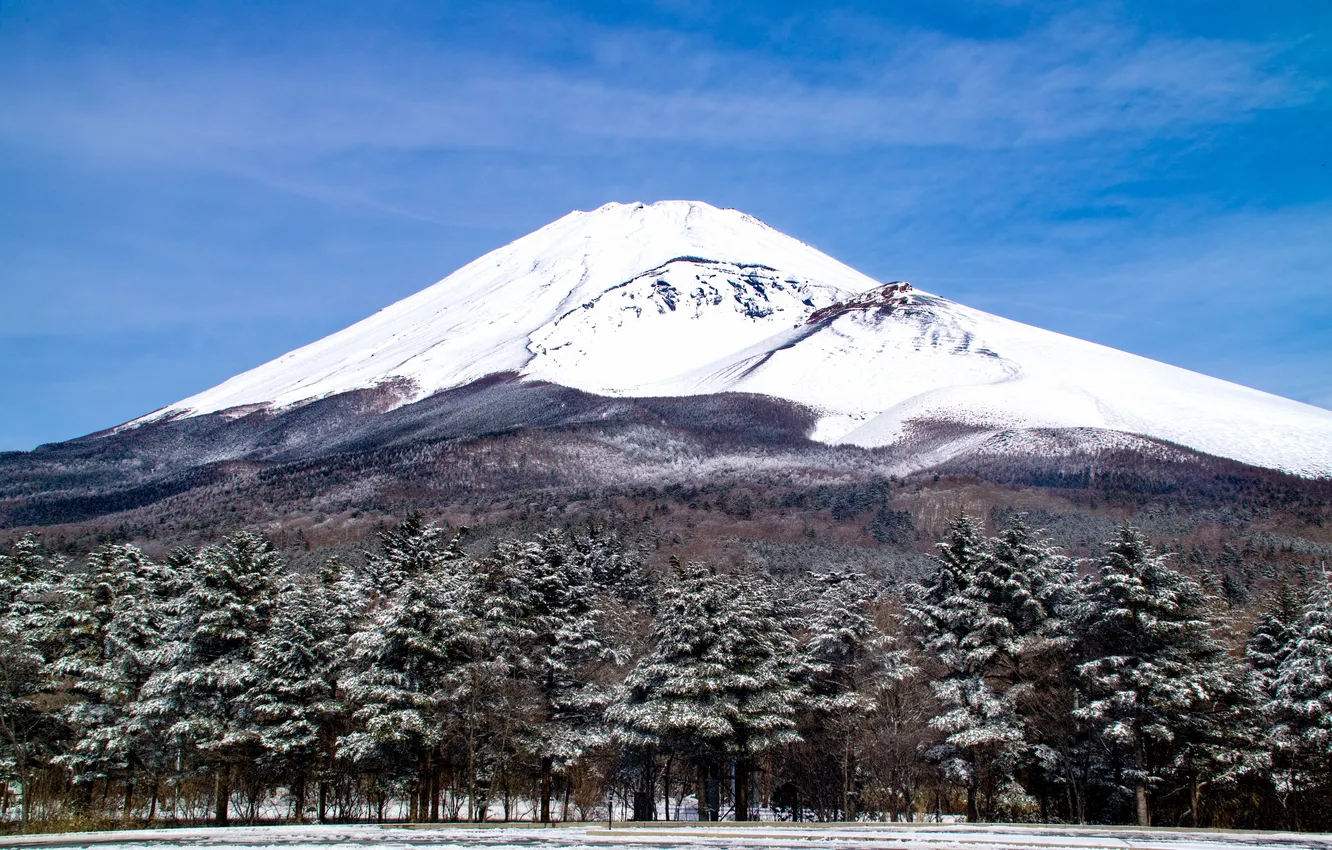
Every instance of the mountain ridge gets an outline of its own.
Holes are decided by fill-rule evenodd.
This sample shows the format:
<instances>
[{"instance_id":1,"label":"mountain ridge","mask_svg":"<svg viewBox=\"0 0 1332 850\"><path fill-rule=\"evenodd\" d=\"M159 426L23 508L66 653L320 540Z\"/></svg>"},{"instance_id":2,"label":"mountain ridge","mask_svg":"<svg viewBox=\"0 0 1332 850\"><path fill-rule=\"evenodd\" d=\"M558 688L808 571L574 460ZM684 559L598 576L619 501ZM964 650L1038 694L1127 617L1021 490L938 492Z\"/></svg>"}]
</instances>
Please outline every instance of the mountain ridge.
<instances>
[{"instance_id":1,"label":"mountain ridge","mask_svg":"<svg viewBox=\"0 0 1332 850\"><path fill-rule=\"evenodd\" d=\"M746 214L693 201L665 201L652 204L607 204L593 211L571 213L462 267L437 283L351 326L129 424L132 428L158 419L296 406L351 391L380 388L400 407L502 372L611 397L670 397L742 392L788 399L820 413L811 439L874 448L910 441L914 422L950 421L996 435L1024 429L1085 429L1135 434L1246 463L1317 477L1332 475L1332 412L975 310L901 281L882 284Z\"/></svg>"}]
</instances>

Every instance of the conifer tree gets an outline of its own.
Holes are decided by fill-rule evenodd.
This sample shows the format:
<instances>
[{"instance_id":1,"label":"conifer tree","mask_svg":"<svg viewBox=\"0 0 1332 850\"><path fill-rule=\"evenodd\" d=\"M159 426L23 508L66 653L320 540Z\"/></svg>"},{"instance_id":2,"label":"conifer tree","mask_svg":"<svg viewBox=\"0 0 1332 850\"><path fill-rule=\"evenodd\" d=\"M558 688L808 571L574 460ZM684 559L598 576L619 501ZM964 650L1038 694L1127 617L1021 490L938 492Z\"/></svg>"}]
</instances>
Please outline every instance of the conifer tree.
<instances>
[{"instance_id":1,"label":"conifer tree","mask_svg":"<svg viewBox=\"0 0 1332 850\"><path fill-rule=\"evenodd\" d=\"M1171 772L1186 736L1210 736L1214 730L1195 728L1216 718L1207 710L1211 704L1226 699L1231 689L1224 648L1214 633L1215 600L1207 596L1197 582L1167 566L1167 556L1158 553L1139 531L1126 524L1100 564L1101 579L1089 601L1083 626L1089 659L1079 667L1088 702L1076 715L1093 726L1107 746L1116 750L1123 769L1123 781L1131 791L1137 823L1145 826L1151 823L1150 790Z\"/></svg>"},{"instance_id":2,"label":"conifer tree","mask_svg":"<svg viewBox=\"0 0 1332 850\"><path fill-rule=\"evenodd\" d=\"M109 545L89 556L89 570L81 583L78 605L66 619L65 627L69 635L65 654L55 668L70 680L70 691L79 698L65 711L76 736L62 762L72 769L76 783L117 780L124 782L124 819L128 819L133 809L135 781L148 778L151 797L150 819L156 806L157 780L165 768L166 755L159 727L137 710L141 692L157 667L167 620L164 596L176 588L169 568L155 564L134 546Z\"/></svg>"},{"instance_id":3,"label":"conifer tree","mask_svg":"<svg viewBox=\"0 0 1332 850\"><path fill-rule=\"evenodd\" d=\"M1325 795L1332 787L1332 591L1327 574L1323 573L1314 584L1296 627L1296 635L1272 678L1273 699L1270 706L1276 721L1271 738L1277 752L1290 767L1289 775L1294 790L1306 792L1316 789Z\"/></svg>"},{"instance_id":4,"label":"conifer tree","mask_svg":"<svg viewBox=\"0 0 1332 850\"><path fill-rule=\"evenodd\" d=\"M255 647L256 678L246 702L263 751L258 764L272 776L286 781L291 792L292 808L297 823L304 822L308 784L330 753L332 739L345 712L338 698L338 684L350 627L347 604L339 593L337 565L330 565L316 579L289 579L279 598L270 627ZM323 794L318 812L323 819Z\"/></svg>"},{"instance_id":5,"label":"conifer tree","mask_svg":"<svg viewBox=\"0 0 1332 850\"><path fill-rule=\"evenodd\" d=\"M936 569L925 584L908 588L907 610L917 626L922 651L939 664L931 686L943 710L930 724L945 735L944 743L933 752L946 774L967 789L967 818L972 823L981 820L981 795L989 788L991 801L997 800L994 790L1012 796L1008 786L1021 754L1023 737L1020 718L1005 689L989 678L996 660L1012 637L1012 625L987 597L1003 587L995 577L987 575L994 562L992 548L975 520L963 513L950 525L946 539L937 546Z\"/></svg>"},{"instance_id":6,"label":"conifer tree","mask_svg":"<svg viewBox=\"0 0 1332 850\"><path fill-rule=\"evenodd\" d=\"M813 753L823 764L809 782L829 784L833 775L839 777L841 817L853 820L856 816L856 788L859 771L855 742L864 732L868 716L880 708L885 691L915 671L892 639L880 631L871 607L877 593L860 575L836 571L810 576L805 602L799 610L802 630L806 632L797 679L804 690L802 702L805 712L800 731Z\"/></svg>"},{"instance_id":7,"label":"conifer tree","mask_svg":"<svg viewBox=\"0 0 1332 850\"><path fill-rule=\"evenodd\" d=\"M443 529L427 521L421 512L411 509L397 528L381 530L377 535L378 548L365 554L364 564L355 577L355 583L365 598L390 597L413 577L434 571L443 562L460 560L463 556L460 547L462 537L467 531L463 527L451 539Z\"/></svg>"},{"instance_id":8,"label":"conifer tree","mask_svg":"<svg viewBox=\"0 0 1332 850\"><path fill-rule=\"evenodd\" d=\"M359 582L373 594L380 593L371 582L385 579L392 591L381 594L349 641L345 692L352 708L353 729L338 740L338 754L366 771L411 784L411 816L424 820L437 807L436 752L446 734L450 701L455 699L459 668L474 657L483 641L474 570L461 551L457 536L450 541L440 529L411 513L397 531L380 534L381 551L368 557L368 575Z\"/></svg>"},{"instance_id":9,"label":"conifer tree","mask_svg":"<svg viewBox=\"0 0 1332 850\"><path fill-rule=\"evenodd\" d=\"M596 540L572 538L557 530L538 537L534 546L524 548L508 545L510 557L520 554L532 593L524 598L528 607L524 615L530 624L531 681L534 685L531 720L523 734L539 765L539 818L549 823L552 772L573 764L589 749L608 740L602 716L612 697L611 690L591 677L605 662L617 660L604 637L606 614L600 607L607 592L615 588L634 565Z\"/></svg>"},{"instance_id":10,"label":"conifer tree","mask_svg":"<svg viewBox=\"0 0 1332 850\"><path fill-rule=\"evenodd\" d=\"M32 817L32 787L39 767L56 752L63 725L44 703L53 686L50 666L59 653L58 641L53 637L55 621L60 612L57 596L63 562L48 560L36 535L28 534L16 541L9 554L0 555L0 774L8 781L17 780L21 785L20 818L25 830Z\"/></svg>"},{"instance_id":11,"label":"conifer tree","mask_svg":"<svg viewBox=\"0 0 1332 850\"><path fill-rule=\"evenodd\" d=\"M213 775L216 822L227 823L235 768L255 762L261 749L246 700L258 677L253 650L268 630L285 565L272 543L256 532L241 531L201 550L190 565L185 590L176 601L171 635L160 656L159 668L144 686L140 709L150 721L166 725L169 742Z\"/></svg>"},{"instance_id":12,"label":"conifer tree","mask_svg":"<svg viewBox=\"0 0 1332 850\"><path fill-rule=\"evenodd\" d=\"M736 819L749 818L749 771L752 757L779 745L798 740L793 717L801 694L793 681L797 662L794 640L784 628L768 594L754 581L744 584L699 564L679 568L677 580L666 588L649 636L649 650L628 674L624 699L607 712L624 744L639 749L668 748L696 762L702 780L714 777L721 761L736 760ZM701 816L709 794L700 793ZM716 810L707 813L710 820L718 817Z\"/></svg>"},{"instance_id":13,"label":"conifer tree","mask_svg":"<svg viewBox=\"0 0 1332 850\"><path fill-rule=\"evenodd\" d=\"M1245 656L1250 666L1255 672L1266 702L1275 699L1276 680L1285 661L1298 641L1303 613L1300 599L1294 588L1284 578L1277 581L1271 592L1266 608L1260 615L1245 649Z\"/></svg>"}]
</instances>

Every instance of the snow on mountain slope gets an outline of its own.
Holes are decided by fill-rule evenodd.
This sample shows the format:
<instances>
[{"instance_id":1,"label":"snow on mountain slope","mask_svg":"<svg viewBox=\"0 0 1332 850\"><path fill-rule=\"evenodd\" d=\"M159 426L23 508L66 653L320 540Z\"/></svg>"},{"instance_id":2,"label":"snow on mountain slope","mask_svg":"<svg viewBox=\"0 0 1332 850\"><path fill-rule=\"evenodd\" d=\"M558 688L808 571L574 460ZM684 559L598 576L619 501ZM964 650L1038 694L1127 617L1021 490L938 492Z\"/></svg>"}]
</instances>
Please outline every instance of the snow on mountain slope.
<instances>
[{"instance_id":1,"label":"snow on mountain slope","mask_svg":"<svg viewBox=\"0 0 1332 850\"><path fill-rule=\"evenodd\" d=\"M762 342L778 330L802 324L814 310L828 307L853 293L777 271L771 267L679 258L635 277L574 308L531 334L529 348L534 355L524 372L528 376L598 392L626 392L714 361L718 352Z\"/></svg>"},{"instance_id":2,"label":"snow on mountain slope","mask_svg":"<svg viewBox=\"0 0 1332 850\"><path fill-rule=\"evenodd\" d=\"M1332 412L1102 346L1001 318L926 293L910 290L897 294L888 308L843 311L793 345L790 332L650 390L664 395L729 390L777 395L803 402L828 412L816 436L826 441L873 447L910 439L913 423L954 422L997 432L1017 428L1095 428L1142 434L1247 463L1315 475L1332 475Z\"/></svg>"},{"instance_id":3,"label":"snow on mountain slope","mask_svg":"<svg viewBox=\"0 0 1332 850\"><path fill-rule=\"evenodd\" d=\"M284 406L398 379L412 382L408 401L497 372L522 370L531 359L528 336L569 311L678 258L692 257L722 263L762 263L803 280L816 280L831 292L854 293L876 285L873 280L736 210L720 210L703 203L677 201L652 204L609 204L590 212L574 212L469 264L429 288L396 303L358 323L153 414L151 418L205 413L258 404ZM726 336L692 337L690 346L707 346L713 360L729 350ZM616 372L616 364L588 363L589 379L598 384L600 367Z\"/></svg>"},{"instance_id":4,"label":"snow on mountain slope","mask_svg":"<svg viewBox=\"0 0 1332 850\"><path fill-rule=\"evenodd\" d=\"M672 201L653 204L609 204L591 212L574 212L356 324L139 421L261 406L285 407L355 389L395 384L404 403L502 371L607 395L675 396L737 391L778 396L809 405L824 413L813 438L870 447L910 441L915 430L938 422L958 423L972 430L958 450L1026 443L1001 436L1025 429L1084 429L1145 435L1249 463L1311 475L1332 475L1332 412L991 315L897 283L885 286L744 214L695 202Z\"/></svg>"}]
</instances>

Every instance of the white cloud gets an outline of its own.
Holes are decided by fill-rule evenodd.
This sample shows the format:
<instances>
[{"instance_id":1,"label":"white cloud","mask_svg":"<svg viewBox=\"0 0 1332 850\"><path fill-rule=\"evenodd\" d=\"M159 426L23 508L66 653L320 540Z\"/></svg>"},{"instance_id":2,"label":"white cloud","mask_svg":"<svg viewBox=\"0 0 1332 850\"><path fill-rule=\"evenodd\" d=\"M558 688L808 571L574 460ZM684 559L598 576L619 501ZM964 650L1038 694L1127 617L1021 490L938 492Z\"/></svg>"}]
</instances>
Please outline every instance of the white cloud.
<instances>
[{"instance_id":1,"label":"white cloud","mask_svg":"<svg viewBox=\"0 0 1332 850\"><path fill-rule=\"evenodd\" d=\"M638 142L669 142L741 149L812 149L891 145L998 148L1066 141L1106 133L1135 135L1170 133L1204 124L1242 120L1255 110L1297 104L1312 96L1316 84L1276 69L1277 47L1246 42L1152 37L1092 19L1066 18L1014 38L966 40L931 31L884 33L878 49L853 51L829 68L779 60L767 54L726 52L673 34L605 31L594 34L589 64L532 64L487 53L448 53L416 41L265 58L244 55L207 59L191 54L73 56L57 62L9 60L7 104L0 133L12 143L41 145L83 155L205 162L212 158L274 153L309 155L368 148L397 150L484 149L560 151Z\"/></svg>"}]
</instances>

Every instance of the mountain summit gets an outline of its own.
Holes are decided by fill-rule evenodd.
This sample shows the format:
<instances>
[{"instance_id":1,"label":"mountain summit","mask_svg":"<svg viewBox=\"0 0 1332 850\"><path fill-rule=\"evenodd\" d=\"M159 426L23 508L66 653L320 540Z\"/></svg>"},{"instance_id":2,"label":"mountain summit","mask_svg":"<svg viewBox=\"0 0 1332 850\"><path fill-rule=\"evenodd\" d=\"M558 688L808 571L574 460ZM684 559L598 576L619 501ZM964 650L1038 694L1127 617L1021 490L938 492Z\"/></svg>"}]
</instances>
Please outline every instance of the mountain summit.
<instances>
[{"instance_id":1,"label":"mountain summit","mask_svg":"<svg viewBox=\"0 0 1332 850\"><path fill-rule=\"evenodd\" d=\"M677 397L740 391L788 399L817 412L812 439L871 447L901 444L942 425L954 435L944 453L1060 452L1086 442L1135 448L1138 435L1261 466L1315 476L1332 475L1332 412L985 313L897 282L882 284L741 212L686 200L607 205L589 212L574 212L461 268L432 286L355 324L131 424L227 411L292 408L314 400L375 387L393 392L402 405L503 372L606 396Z\"/></svg>"}]
</instances>

